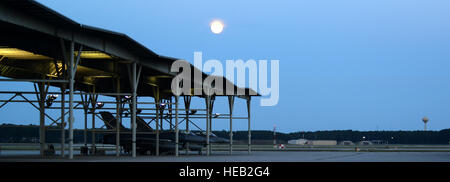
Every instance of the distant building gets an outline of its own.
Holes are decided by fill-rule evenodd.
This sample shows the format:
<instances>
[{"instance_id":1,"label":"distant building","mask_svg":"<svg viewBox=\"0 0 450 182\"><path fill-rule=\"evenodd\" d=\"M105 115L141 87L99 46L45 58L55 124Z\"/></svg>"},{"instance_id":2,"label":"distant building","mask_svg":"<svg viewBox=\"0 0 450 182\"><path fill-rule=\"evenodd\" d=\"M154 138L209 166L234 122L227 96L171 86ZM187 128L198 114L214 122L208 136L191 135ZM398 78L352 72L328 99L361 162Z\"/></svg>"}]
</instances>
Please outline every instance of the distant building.
<instances>
[{"instance_id":1,"label":"distant building","mask_svg":"<svg viewBox=\"0 0 450 182\"><path fill-rule=\"evenodd\" d=\"M289 140L288 143L289 144L304 145L309 141L306 139L297 139L295 140Z\"/></svg>"},{"instance_id":2,"label":"distant building","mask_svg":"<svg viewBox=\"0 0 450 182\"><path fill-rule=\"evenodd\" d=\"M361 141L357 144L362 145L372 145L374 144L370 141Z\"/></svg>"},{"instance_id":3,"label":"distant building","mask_svg":"<svg viewBox=\"0 0 450 182\"><path fill-rule=\"evenodd\" d=\"M342 141L338 144L341 145L356 145L351 141Z\"/></svg>"},{"instance_id":4,"label":"distant building","mask_svg":"<svg viewBox=\"0 0 450 182\"><path fill-rule=\"evenodd\" d=\"M310 145L337 145L337 141L335 140L310 140L305 144Z\"/></svg>"},{"instance_id":5,"label":"distant building","mask_svg":"<svg viewBox=\"0 0 450 182\"><path fill-rule=\"evenodd\" d=\"M387 144L388 142L384 140L373 140L369 141L373 143L371 144L382 145L383 144Z\"/></svg>"}]
</instances>

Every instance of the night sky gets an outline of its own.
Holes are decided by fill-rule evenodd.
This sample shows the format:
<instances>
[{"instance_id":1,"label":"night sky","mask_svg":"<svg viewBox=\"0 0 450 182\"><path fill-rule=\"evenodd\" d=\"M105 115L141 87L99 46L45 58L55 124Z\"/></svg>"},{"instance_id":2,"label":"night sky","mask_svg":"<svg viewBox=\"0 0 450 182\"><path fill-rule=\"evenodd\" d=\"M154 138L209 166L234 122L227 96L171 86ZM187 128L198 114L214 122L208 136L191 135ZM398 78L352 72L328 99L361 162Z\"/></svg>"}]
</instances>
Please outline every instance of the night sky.
<instances>
[{"instance_id":1,"label":"night sky","mask_svg":"<svg viewBox=\"0 0 450 182\"><path fill-rule=\"evenodd\" d=\"M224 62L228 59L280 60L280 99L278 105L270 107L260 107L258 98L253 100L252 115L252 130L273 130L274 123L281 132L351 129L356 130L423 130L422 116L430 118L427 129L438 130L450 127L450 1L442 0L341 0L305 1L301 0L279 1L250 0L204 1L167 0L159 1L130 0L126 1L96 0L67 0L63 1L47 0L38 0L44 5L80 23L124 33L158 54L187 60L193 62L194 51L203 51L203 60L216 59ZM0 109L1 123L38 124L39 112L27 104L12 104ZM32 83L22 84L1 83L0 90L32 90ZM213 19L220 19L226 24L222 34L214 34L210 31L209 24ZM229 109L225 97L216 101L214 113L227 113ZM235 112L242 116L246 115L245 101L237 98ZM214 120L213 130L228 130L228 120ZM235 121L234 130L247 130L247 120ZM75 128L83 128L83 114L77 111ZM204 100L196 98L193 105L198 108L204 107ZM197 120L199 126L204 126L205 120ZM48 112L57 118L58 112Z\"/></svg>"}]
</instances>

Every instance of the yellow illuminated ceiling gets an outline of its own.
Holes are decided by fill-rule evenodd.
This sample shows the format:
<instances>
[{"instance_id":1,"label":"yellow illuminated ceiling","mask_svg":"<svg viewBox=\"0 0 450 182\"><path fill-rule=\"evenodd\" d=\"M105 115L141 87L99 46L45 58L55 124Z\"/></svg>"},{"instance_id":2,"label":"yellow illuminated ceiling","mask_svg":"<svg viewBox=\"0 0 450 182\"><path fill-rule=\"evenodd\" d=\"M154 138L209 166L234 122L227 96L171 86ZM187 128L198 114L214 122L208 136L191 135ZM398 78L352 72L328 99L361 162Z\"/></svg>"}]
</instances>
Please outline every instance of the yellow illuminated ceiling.
<instances>
[{"instance_id":1,"label":"yellow illuminated ceiling","mask_svg":"<svg viewBox=\"0 0 450 182\"><path fill-rule=\"evenodd\" d=\"M82 51L81 56L82 59L111 59L112 57L102 52L98 51ZM78 52L75 52L75 56L79 55L78 54Z\"/></svg>"},{"instance_id":2,"label":"yellow illuminated ceiling","mask_svg":"<svg viewBox=\"0 0 450 182\"><path fill-rule=\"evenodd\" d=\"M15 48L0 48L0 55L8 58L15 59L32 59L47 60L52 58L50 58L42 55L36 54L30 52Z\"/></svg>"},{"instance_id":3,"label":"yellow illuminated ceiling","mask_svg":"<svg viewBox=\"0 0 450 182\"><path fill-rule=\"evenodd\" d=\"M19 49L15 48L0 47L0 57L6 57L12 59L33 60L48 60L52 59L52 58L38 54L34 54L34 53ZM82 51L81 56L82 59L110 59L113 58L109 55L99 51ZM75 52L74 55L77 56L78 52Z\"/></svg>"},{"instance_id":4,"label":"yellow illuminated ceiling","mask_svg":"<svg viewBox=\"0 0 450 182\"><path fill-rule=\"evenodd\" d=\"M165 75L158 75L156 76L151 76L147 77L146 82L146 83L150 85L157 86L159 82L159 79L169 79L173 78L173 76Z\"/></svg>"}]
</instances>

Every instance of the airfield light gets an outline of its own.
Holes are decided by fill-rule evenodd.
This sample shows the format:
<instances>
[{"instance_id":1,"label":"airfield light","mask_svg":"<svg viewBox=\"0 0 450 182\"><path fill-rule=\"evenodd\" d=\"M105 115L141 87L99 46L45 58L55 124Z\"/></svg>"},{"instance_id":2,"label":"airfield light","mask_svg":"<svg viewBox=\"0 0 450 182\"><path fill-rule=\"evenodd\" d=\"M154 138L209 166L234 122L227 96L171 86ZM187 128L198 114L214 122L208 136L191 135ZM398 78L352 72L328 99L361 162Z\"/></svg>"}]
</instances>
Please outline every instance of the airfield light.
<instances>
[{"instance_id":1,"label":"airfield light","mask_svg":"<svg viewBox=\"0 0 450 182\"><path fill-rule=\"evenodd\" d=\"M193 115L196 114L197 110L194 109L190 110L190 111L189 115Z\"/></svg>"},{"instance_id":2,"label":"airfield light","mask_svg":"<svg viewBox=\"0 0 450 182\"><path fill-rule=\"evenodd\" d=\"M46 107L52 107L50 106L54 103L52 102L57 99L58 95L49 95L48 97L47 95L46 103Z\"/></svg>"},{"instance_id":3,"label":"airfield light","mask_svg":"<svg viewBox=\"0 0 450 182\"><path fill-rule=\"evenodd\" d=\"M166 105L165 103L161 103L160 105L159 103L159 108L160 110L164 110L164 109Z\"/></svg>"},{"instance_id":4,"label":"airfield light","mask_svg":"<svg viewBox=\"0 0 450 182\"><path fill-rule=\"evenodd\" d=\"M274 123L273 132L273 142L275 148L276 145L276 126Z\"/></svg>"},{"instance_id":5,"label":"airfield light","mask_svg":"<svg viewBox=\"0 0 450 182\"><path fill-rule=\"evenodd\" d=\"M99 109L101 109L104 105L104 103L102 102L97 102L96 104L96 108Z\"/></svg>"}]
</instances>

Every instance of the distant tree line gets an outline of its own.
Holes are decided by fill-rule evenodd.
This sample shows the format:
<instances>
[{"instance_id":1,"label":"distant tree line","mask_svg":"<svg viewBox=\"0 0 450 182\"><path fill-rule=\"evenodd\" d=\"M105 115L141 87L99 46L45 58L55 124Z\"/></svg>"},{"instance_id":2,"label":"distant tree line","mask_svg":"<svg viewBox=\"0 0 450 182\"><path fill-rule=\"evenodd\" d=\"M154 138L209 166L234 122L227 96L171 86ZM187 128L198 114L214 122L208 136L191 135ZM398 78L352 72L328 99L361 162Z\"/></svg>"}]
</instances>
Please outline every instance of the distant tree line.
<instances>
[{"instance_id":1,"label":"distant tree line","mask_svg":"<svg viewBox=\"0 0 450 182\"><path fill-rule=\"evenodd\" d=\"M277 141L286 143L289 140L304 138L310 140L328 140L347 141L358 142L364 140L381 140L391 144L449 144L450 138L450 128L438 131L364 131L342 130L298 132L286 133L277 132L276 137ZM39 126L33 125L22 125L4 124L0 126L0 143L39 143ZM48 127L48 131L46 133L46 141L50 143L57 143L61 142L61 131L56 127ZM252 130L251 132L252 140L273 140L273 131L265 130ZM240 140L244 141L248 139L248 131L235 131L233 134L233 140ZM74 130L74 143L84 143L84 130ZM229 132L224 130L219 131L214 131L213 133L220 137L229 138ZM96 143L102 143L102 133L96 133ZM91 144L91 132L87 131L87 142ZM66 141L68 138L68 133L66 130Z\"/></svg>"},{"instance_id":2,"label":"distant tree line","mask_svg":"<svg viewBox=\"0 0 450 182\"><path fill-rule=\"evenodd\" d=\"M450 128L438 131L364 131L342 130L300 132L284 133L276 132L276 137L277 141L286 142L289 140L304 138L310 140L328 140L347 141L358 142L364 140L381 140L391 144L449 144L450 138ZM274 136L273 131L265 130L257 130L255 131L251 131L252 140L273 140ZM233 139L238 140L248 140L248 131L237 131L233 133ZM215 131L214 133L218 136L228 138L230 133L227 131Z\"/></svg>"},{"instance_id":3,"label":"distant tree line","mask_svg":"<svg viewBox=\"0 0 450 182\"><path fill-rule=\"evenodd\" d=\"M39 126L33 125L22 125L4 124L0 126L0 143L39 143ZM47 127L46 136L46 142L51 143L61 143L61 131L59 127ZM74 130L74 143L84 143L84 130ZM102 143L103 135L99 133L96 136L96 143ZM87 143L91 143L92 139L91 132L87 131ZM68 132L66 129L65 136L66 141L68 141Z\"/></svg>"}]
</instances>

